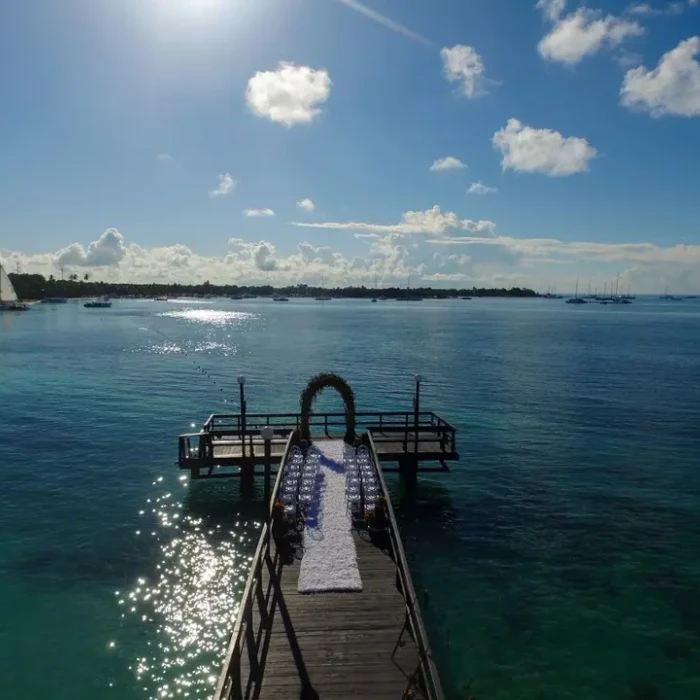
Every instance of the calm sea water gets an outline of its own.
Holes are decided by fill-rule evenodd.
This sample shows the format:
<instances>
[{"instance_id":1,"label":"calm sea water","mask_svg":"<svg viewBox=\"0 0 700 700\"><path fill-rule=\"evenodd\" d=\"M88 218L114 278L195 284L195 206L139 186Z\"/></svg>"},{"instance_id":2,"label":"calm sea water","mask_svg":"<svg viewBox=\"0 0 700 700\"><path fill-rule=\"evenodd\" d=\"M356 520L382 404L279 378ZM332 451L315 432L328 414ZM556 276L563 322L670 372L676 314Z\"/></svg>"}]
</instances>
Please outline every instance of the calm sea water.
<instances>
[{"instance_id":1,"label":"calm sea water","mask_svg":"<svg viewBox=\"0 0 700 700\"><path fill-rule=\"evenodd\" d=\"M700 302L639 301L631 307L569 307L559 301L487 300L425 302L421 304L292 301L285 305L258 300L193 303L118 301L108 310L87 310L78 304L36 307L21 316L0 315L0 695L4 698L94 699L207 698L211 692L263 517L258 494L241 494L237 481L188 484L175 465L178 434L199 425L210 412L236 409L236 375L247 375L249 410L296 410L299 392L310 375L322 370L338 371L354 385L359 409L410 409L413 372L424 375L423 407L438 411L457 426L461 459L451 473L421 477L415 488L391 479L392 494L448 698L464 698L467 687L480 700L698 700L700 691ZM324 395L322 406L340 409L339 398Z\"/></svg>"}]
</instances>

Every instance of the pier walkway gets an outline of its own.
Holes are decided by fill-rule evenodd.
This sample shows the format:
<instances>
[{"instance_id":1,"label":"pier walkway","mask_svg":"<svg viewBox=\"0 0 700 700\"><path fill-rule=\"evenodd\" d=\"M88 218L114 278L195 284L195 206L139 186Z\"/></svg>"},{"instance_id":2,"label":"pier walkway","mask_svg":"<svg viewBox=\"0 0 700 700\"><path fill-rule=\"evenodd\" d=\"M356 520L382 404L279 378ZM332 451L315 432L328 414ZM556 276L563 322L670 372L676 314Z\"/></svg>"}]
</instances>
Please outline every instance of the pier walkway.
<instances>
[{"instance_id":1,"label":"pier walkway","mask_svg":"<svg viewBox=\"0 0 700 700\"><path fill-rule=\"evenodd\" d=\"M362 584L362 591L299 593L299 577L304 554L303 542L278 539L272 519L264 524L216 690L215 700L370 700L401 700L405 698L444 699L426 634L372 434L366 431L360 438L365 461L361 483L371 483L351 504L353 516L350 530ZM290 451L298 450L298 432L288 436L272 494L271 506L286 497L282 485L290 480ZM371 521L372 508L386 497L388 527L378 531L364 524ZM294 506L287 505L286 512L299 514ZM304 522L308 514L303 510L298 522Z\"/></svg>"}]
</instances>

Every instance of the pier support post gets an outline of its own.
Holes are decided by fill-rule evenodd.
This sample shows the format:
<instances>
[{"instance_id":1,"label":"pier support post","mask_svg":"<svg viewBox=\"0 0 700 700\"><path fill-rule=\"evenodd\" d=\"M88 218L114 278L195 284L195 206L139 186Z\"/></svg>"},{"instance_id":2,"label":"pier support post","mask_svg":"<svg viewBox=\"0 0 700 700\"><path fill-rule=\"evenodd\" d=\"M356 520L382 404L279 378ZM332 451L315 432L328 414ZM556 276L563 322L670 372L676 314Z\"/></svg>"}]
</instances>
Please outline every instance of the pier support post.
<instances>
[{"instance_id":1,"label":"pier support post","mask_svg":"<svg viewBox=\"0 0 700 700\"><path fill-rule=\"evenodd\" d=\"M245 377L241 374L237 379L239 386L239 396L241 416L240 428L241 428L242 457L245 459L246 453L246 410L245 387ZM252 458L254 455L250 454Z\"/></svg>"},{"instance_id":2,"label":"pier support post","mask_svg":"<svg viewBox=\"0 0 700 700\"><path fill-rule=\"evenodd\" d=\"M415 388L415 394L413 403L414 405L414 453L417 459L419 443L419 423L420 401L420 386L422 378L420 374L414 374Z\"/></svg>"},{"instance_id":3,"label":"pier support post","mask_svg":"<svg viewBox=\"0 0 700 700\"><path fill-rule=\"evenodd\" d=\"M399 471L402 476L407 476L413 478L417 477L418 467L418 459L416 455L411 454L407 454L399 457Z\"/></svg>"},{"instance_id":4,"label":"pier support post","mask_svg":"<svg viewBox=\"0 0 700 700\"><path fill-rule=\"evenodd\" d=\"M267 503L270 499L271 466L271 441L274 435L274 429L270 426L266 426L261 429L261 436L264 442L264 498ZM280 463L280 470L283 465Z\"/></svg>"}]
</instances>

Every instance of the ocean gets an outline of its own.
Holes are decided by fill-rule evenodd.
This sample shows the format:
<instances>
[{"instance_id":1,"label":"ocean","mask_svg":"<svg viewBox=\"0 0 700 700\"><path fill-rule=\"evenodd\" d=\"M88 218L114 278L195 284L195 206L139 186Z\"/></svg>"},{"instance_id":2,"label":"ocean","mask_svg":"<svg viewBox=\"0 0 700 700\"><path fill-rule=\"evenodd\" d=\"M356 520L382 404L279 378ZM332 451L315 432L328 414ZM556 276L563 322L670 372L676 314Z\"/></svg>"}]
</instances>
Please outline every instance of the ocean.
<instances>
[{"instance_id":1,"label":"ocean","mask_svg":"<svg viewBox=\"0 0 700 700\"><path fill-rule=\"evenodd\" d=\"M422 404L457 426L460 460L449 473L422 475L414 486L390 474L390 488L447 699L512 700L698 700L700 685L700 301L672 302L639 298L632 306L567 306L561 300L479 299L400 304L395 302L224 300L161 302L117 299L111 309L84 309L82 304L42 305L20 315L0 314L0 695L9 700L24 698L133 700L210 697L264 514L259 491L242 493L236 480L190 483L177 469L177 435L197 428L211 412L238 411L236 376L245 375L249 411L295 411L306 379L320 371L337 371L353 385L359 409L410 410L415 372L423 375ZM318 406L341 410L340 398L324 394Z\"/></svg>"}]
</instances>

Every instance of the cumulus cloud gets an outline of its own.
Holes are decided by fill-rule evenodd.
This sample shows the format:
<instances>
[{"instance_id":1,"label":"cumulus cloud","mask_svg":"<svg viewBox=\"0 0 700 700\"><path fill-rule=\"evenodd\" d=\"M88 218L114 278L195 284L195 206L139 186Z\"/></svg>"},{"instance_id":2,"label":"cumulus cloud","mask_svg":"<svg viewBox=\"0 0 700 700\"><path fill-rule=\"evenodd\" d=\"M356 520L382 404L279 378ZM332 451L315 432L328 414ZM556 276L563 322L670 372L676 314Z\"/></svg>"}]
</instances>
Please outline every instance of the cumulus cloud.
<instances>
[{"instance_id":1,"label":"cumulus cloud","mask_svg":"<svg viewBox=\"0 0 700 700\"><path fill-rule=\"evenodd\" d=\"M475 98L485 94L487 82L485 74L485 67L482 58L473 47L459 44L452 47L445 47L441 49L441 56L443 63L444 75L449 82L457 83L459 91L462 95L468 98Z\"/></svg>"},{"instance_id":2,"label":"cumulus cloud","mask_svg":"<svg viewBox=\"0 0 700 700\"><path fill-rule=\"evenodd\" d=\"M56 267L70 266L93 267L99 267L117 265L123 260L126 254L126 249L122 234L117 230L112 228L106 230L97 240L90 243L86 250L80 243L75 243L57 252L55 256Z\"/></svg>"},{"instance_id":3,"label":"cumulus cloud","mask_svg":"<svg viewBox=\"0 0 700 700\"><path fill-rule=\"evenodd\" d=\"M563 14L566 4L566 0L538 0L536 7L541 10L546 18L551 21L556 21Z\"/></svg>"},{"instance_id":4,"label":"cumulus cloud","mask_svg":"<svg viewBox=\"0 0 700 700\"><path fill-rule=\"evenodd\" d=\"M303 260L306 264L316 263L331 264L336 261L336 255L329 246L320 246L316 247L307 242L302 242L298 244L297 248Z\"/></svg>"},{"instance_id":5,"label":"cumulus cloud","mask_svg":"<svg viewBox=\"0 0 700 700\"><path fill-rule=\"evenodd\" d=\"M644 16L675 15L682 14L685 9L685 4L679 1L677 2L670 2L665 8L658 8L647 2L636 3L631 5L626 9L626 13L636 15ZM689 4L693 5L693 0L690 0Z\"/></svg>"},{"instance_id":6,"label":"cumulus cloud","mask_svg":"<svg viewBox=\"0 0 700 700\"><path fill-rule=\"evenodd\" d=\"M228 196L235 188L238 182L228 173L220 174L217 178L217 185L215 189L209 192L209 197L213 198L216 197Z\"/></svg>"},{"instance_id":7,"label":"cumulus cloud","mask_svg":"<svg viewBox=\"0 0 700 700\"><path fill-rule=\"evenodd\" d=\"M272 217L276 215L273 209L267 208L254 208L244 210L244 215L247 217Z\"/></svg>"},{"instance_id":8,"label":"cumulus cloud","mask_svg":"<svg viewBox=\"0 0 700 700\"><path fill-rule=\"evenodd\" d=\"M294 226L332 230L343 230L373 233L387 233L403 235L414 234L430 234L435 235L444 234L451 229L482 233L488 235L492 233L495 227L493 222L486 220L475 221L468 219L461 219L453 212L442 212L439 206L435 205L431 209L424 211L408 211L403 214L401 220L398 224L381 224L365 222L324 222L316 223L292 222Z\"/></svg>"},{"instance_id":9,"label":"cumulus cloud","mask_svg":"<svg viewBox=\"0 0 700 700\"><path fill-rule=\"evenodd\" d=\"M655 69L649 70L643 66L632 69L626 73L621 90L621 101L624 106L646 111L655 117L674 115L690 117L700 116L700 65L695 57L700 49L700 37L694 36L679 43L677 47L663 55Z\"/></svg>"},{"instance_id":10,"label":"cumulus cloud","mask_svg":"<svg viewBox=\"0 0 700 700\"><path fill-rule=\"evenodd\" d=\"M583 7L562 18L558 18L551 30L538 44L538 52L545 59L573 65L605 48L615 48L628 38L642 35L646 30L634 20L620 18L612 15L603 16L601 12Z\"/></svg>"},{"instance_id":11,"label":"cumulus cloud","mask_svg":"<svg viewBox=\"0 0 700 700\"><path fill-rule=\"evenodd\" d=\"M174 160L173 156L168 153L164 152L157 154L156 159L161 162L166 163L172 163Z\"/></svg>"},{"instance_id":12,"label":"cumulus cloud","mask_svg":"<svg viewBox=\"0 0 700 700\"><path fill-rule=\"evenodd\" d=\"M430 171L438 171L454 169L463 169L467 167L467 165L457 158L452 156L446 156L448 157L441 158L434 161L430 168Z\"/></svg>"},{"instance_id":13,"label":"cumulus cloud","mask_svg":"<svg viewBox=\"0 0 700 700\"><path fill-rule=\"evenodd\" d=\"M315 208L315 206L312 200L308 198L306 198L297 202L297 207L308 213L313 212Z\"/></svg>"},{"instance_id":14,"label":"cumulus cloud","mask_svg":"<svg viewBox=\"0 0 700 700\"><path fill-rule=\"evenodd\" d=\"M111 282L203 283L206 279L217 284L271 284L280 285L317 282L322 276L327 283L340 286L373 283L375 275L386 284L403 284L407 275L439 284L455 283L466 286L519 284L542 289L554 283L562 289L572 289L577 275L598 276L599 284L625 269L635 272L629 281L637 292L662 290L667 280L676 293L696 291L700 286L700 245L659 245L647 242L625 243L603 243L587 241L565 241L553 238L520 238L504 235L484 236L457 228L442 233L430 235L410 235L398 232L374 233L360 254L347 258L330 247L301 242L288 254L282 254L269 242L231 238L229 251L220 256L201 256L183 244L150 248L123 242L124 250L119 264L82 268L91 270L93 278ZM0 257L9 270L19 264L25 273L60 274L59 256L63 252L30 254L0 249Z\"/></svg>"},{"instance_id":15,"label":"cumulus cloud","mask_svg":"<svg viewBox=\"0 0 700 700\"><path fill-rule=\"evenodd\" d=\"M539 129L524 125L516 119L510 118L503 129L496 132L492 139L494 146L501 151L503 157L501 163L504 170L511 169L522 172L541 173L554 177L570 175L587 171L589 163L597 154L597 150L590 145L586 139L577 137L565 137L560 133L551 129Z\"/></svg>"},{"instance_id":16,"label":"cumulus cloud","mask_svg":"<svg viewBox=\"0 0 700 700\"><path fill-rule=\"evenodd\" d=\"M467 191L469 194L482 195L493 194L498 192L497 188L484 185L480 180L471 184Z\"/></svg>"},{"instance_id":17,"label":"cumulus cloud","mask_svg":"<svg viewBox=\"0 0 700 700\"><path fill-rule=\"evenodd\" d=\"M280 62L276 70L270 71L259 71L247 82L246 99L249 107L253 113L289 127L302 123L310 123L321 114L321 106L329 99L332 83L327 71L287 62Z\"/></svg>"},{"instance_id":18,"label":"cumulus cloud","mask_svg":"<svg viewBox=\"0 0 700 700\"><path fill-rule=\"evenodd\" d=\"M255 270L266 272L270 272L285 267L275 256L275 246L267 241L252 242L237 238L233 238L228 241L234 252L228 258L238 258L239 260L252 262Z\"/></svg>"}]
</instances>

